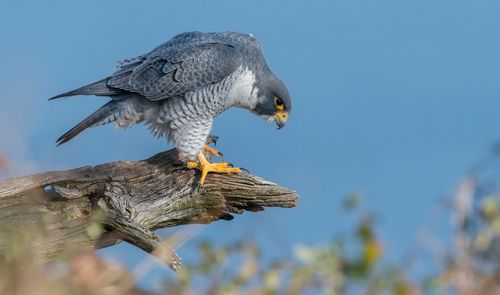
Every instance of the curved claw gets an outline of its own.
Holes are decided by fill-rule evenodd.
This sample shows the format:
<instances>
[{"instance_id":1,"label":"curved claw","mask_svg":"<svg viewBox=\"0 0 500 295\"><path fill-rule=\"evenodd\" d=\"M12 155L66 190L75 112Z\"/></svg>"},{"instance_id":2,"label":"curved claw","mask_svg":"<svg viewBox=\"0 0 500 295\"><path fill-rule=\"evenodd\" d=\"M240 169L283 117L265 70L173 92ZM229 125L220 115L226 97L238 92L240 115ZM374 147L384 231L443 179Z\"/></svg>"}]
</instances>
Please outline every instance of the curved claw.
<instances>
[{"instance_id":1,"label":"curved claw","mask_svg":"<svg viewBox=\"0 0 500 295\"><path fill-rule=\"evenodd\" d=\"M213 143L214 145L215 147L219 138L219 136L213 135L209 135L206 140L206 145L209 145Z\"/></svg>"},{"instance_id":2,"label":"curved claw","mask_svg":"<svg viewBox=\"0 0 500 295\"><path fill-rule=\"evenodd\" d=\"M250 171L247 169L243 167L238 167L238 169L242 170L240 171L244 171L249 174L250 174ZM228 162L224 164L227 164L228 167L234 167L234 165L232 163Z\"/></svg>"}]
</instances>

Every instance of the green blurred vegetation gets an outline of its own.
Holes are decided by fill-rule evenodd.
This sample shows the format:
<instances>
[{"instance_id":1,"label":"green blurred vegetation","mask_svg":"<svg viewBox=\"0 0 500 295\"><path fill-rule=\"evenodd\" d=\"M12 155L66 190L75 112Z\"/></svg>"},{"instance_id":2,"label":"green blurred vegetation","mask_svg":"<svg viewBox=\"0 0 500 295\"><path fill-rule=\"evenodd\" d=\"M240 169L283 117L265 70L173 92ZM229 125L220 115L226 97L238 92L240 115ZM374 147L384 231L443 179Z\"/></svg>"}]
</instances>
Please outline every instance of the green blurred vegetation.
<instances>
[{"instance_id":1,"label":"green blurred vegetation","mask_svg":"<svg viewBox=\"0 0 500 295\"><path fill-rule=\"evenodd\" d=\"M266 249L259 249L257 245L250 241L241 241L221 247L215 247L208 241L199 244L199 250L202 255L199 261L184 266L179 272L177 277L164 283L165 288L177 294L190 294L194 293L209 294L342 294L348 293L357 294L418 294L418 288L412 285L402 270L382 265L383 248L376 234L374 221L371 212L362 212L353 232L346 235L340 235L331 241L316 246L296 245L293 250L293 257L283 257L267 264L263 260L260 253ZM353 195L345 199L345 209L359 214L361 201L359 196ZM204 282L201 287L197 282Z\"/></svg>"}]
</instances>

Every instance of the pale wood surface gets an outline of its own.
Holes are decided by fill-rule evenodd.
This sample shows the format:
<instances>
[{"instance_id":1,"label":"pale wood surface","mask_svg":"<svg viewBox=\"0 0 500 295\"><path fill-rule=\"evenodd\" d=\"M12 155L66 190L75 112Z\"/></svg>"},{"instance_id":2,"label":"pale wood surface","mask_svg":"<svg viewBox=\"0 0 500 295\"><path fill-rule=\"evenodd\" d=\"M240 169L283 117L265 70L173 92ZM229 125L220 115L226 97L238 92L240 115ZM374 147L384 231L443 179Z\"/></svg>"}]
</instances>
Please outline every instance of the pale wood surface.
<instances>
[{"instance_id":1,"label":"pale wood surface","mask_svg":"<svg viewBox=\"0 0 500 295\"><path fill-rule=\"evenodd\" d=\"M199 175L197 171L185 169L177 160L176 150L169 150L142 161L123 161L103 164L92 167L83 167L66 171L50 172L0 181L0 224L26 230L33 226L44 224L50 234L50 238L33 246L34 251L39 251L44 258L49 259L59 252L66 242L71 242L86 247L100 248L110 246L124 240L158 257L175 270L180 262L174 251L160 242L153 230L162 228L194 223L209 223L220 219L231 220L234 214L240 214L245 211L259 211L267 207L295 207L298 194L288 189L247 173L224 175L210 173L203 187L199 187L198 182ZM103 234L93 234L90 225L96 223L102 226ZM2 237L0 237L0 250L2 243Z\"/></svg>"}]
</instances>

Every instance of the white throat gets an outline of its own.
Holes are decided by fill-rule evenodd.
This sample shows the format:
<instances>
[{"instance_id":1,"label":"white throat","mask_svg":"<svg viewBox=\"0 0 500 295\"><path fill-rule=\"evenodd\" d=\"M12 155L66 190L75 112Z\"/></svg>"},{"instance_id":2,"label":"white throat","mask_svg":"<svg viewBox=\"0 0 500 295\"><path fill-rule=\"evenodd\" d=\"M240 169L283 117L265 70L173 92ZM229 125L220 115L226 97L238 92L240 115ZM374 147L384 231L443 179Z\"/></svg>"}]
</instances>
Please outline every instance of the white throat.
<instances>
[{"instance_id":1,"label":"white throat","mask_svg":"<svg viewBox=\"0 0 500 295\"><path fill-rule=\"evenodd\" d=\"M257 103L257 97L259 89L255 85L256 79L255 75L252 71L247 68L240 67L235 71L236 77L230 90L227 97L228 103L232 106L248 109L254 109Z\"/></svg>"}]
</instances>

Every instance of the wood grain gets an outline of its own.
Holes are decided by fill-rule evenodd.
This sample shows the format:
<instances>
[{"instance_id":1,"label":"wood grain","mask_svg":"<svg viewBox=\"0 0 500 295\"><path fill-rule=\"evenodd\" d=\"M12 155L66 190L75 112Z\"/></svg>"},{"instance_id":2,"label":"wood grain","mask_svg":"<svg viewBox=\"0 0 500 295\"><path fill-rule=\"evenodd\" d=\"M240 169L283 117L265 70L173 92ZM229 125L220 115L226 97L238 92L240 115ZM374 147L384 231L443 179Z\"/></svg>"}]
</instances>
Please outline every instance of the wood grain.
<instances>
[{"instance_id":1,"label":"wood grain","mask_svg":"<svg viewBox=\"0 0 500 295\"><path fill-rule=\"evenodd\" d=\"M180 266L180 260L170 247L161 241L153 231L162 228L195 223L210 223L217 220L231 220L234 214L240 214L246 211L259 211L267 207L283 207L288 208L296 206L297 194L290 190L258 177L245 173L224 175L220 174L209 174L203 188L198 185L199 172L186 169L177 159L176 150L170 150L141 161L123 161L79 168L65 171L50 172L0 181L0 225L27 230L32 226L43 224L49 238L33 246L33 251L37 251L47 260L52 258L69 242L85 247L102 248L126 241L158 257L174 270ZM5 242L0 236L0 249Z\"/></svg>"}]
</instances>

